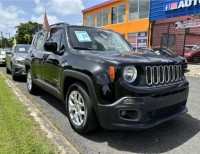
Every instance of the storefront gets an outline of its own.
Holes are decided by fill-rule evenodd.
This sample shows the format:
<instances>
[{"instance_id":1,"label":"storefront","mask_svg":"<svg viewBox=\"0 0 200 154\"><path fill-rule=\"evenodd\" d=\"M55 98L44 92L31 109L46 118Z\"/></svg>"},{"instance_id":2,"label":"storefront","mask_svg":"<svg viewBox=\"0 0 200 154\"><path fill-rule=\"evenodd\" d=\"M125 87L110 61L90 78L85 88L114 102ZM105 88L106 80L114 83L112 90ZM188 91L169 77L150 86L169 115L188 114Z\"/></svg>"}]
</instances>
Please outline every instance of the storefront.
<instances>
[{"instance_id":1,"label":"storefront","mask_svg":"<svg viewBox=\"0 0 200 154\"><path fill-rule=\"evenodd\" d=\"M152 47L157 46L166 47L171 49L177 52L181 52L183 53L185 51L187 46L191 46L200 45L200 1L198 0L152 0L150 3L150 15L149 19L152 24L152 30L151 43L150 43Z\"/></svg>"},{"instance_id":2,"label":"storefront","mask_svg":"<svg viewBox=\"0 0 200 154\"><path fill-rule=\"evenodd\" d=\"M98 27L113 30L119 33L120 34L130 42L135 49L148 46L148 37L150 37L149 32L149 26L150 24L148 19L149 15L149 1L151 0L110 0L105 2L87 9L83 10L83 18L84 24L85 26Z\"/></svg>"}]
</instances>

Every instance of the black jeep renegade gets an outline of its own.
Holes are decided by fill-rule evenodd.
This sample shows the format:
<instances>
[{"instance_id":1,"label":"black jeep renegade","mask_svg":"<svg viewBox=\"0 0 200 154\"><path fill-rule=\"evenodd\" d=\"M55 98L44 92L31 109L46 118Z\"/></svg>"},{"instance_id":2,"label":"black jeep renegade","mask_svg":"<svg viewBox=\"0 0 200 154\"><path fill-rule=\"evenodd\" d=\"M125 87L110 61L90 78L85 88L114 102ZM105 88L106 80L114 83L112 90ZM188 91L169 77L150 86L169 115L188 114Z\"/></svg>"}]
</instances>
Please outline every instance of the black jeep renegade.
<instances>
[{"instance_id":1,"label":"black jeep renegade","mask_svg":"<svg viewBox=\"0 0 200 154\"><path fill-rule=\"evenodd\" d=\"M118 34L112 31L89 27L77 26L73 26L63 23L51 25L51 33L47 33L42 31L37 33L34 37L29 54L26 59L25 64L27 75L27 83L28 91L32 94L37 91L38 87L42 88L65 102L67 115L72 127L79 133L87 133L92 131L99 125L106 129L124 129L128 130L149 128L171 119L187 112L186 104L188 96L189 84L185 78L183 72L182 62L177 58L173 58L156 55L153 53L134 52L131 46Z\"/></svg>"}]
</instances>

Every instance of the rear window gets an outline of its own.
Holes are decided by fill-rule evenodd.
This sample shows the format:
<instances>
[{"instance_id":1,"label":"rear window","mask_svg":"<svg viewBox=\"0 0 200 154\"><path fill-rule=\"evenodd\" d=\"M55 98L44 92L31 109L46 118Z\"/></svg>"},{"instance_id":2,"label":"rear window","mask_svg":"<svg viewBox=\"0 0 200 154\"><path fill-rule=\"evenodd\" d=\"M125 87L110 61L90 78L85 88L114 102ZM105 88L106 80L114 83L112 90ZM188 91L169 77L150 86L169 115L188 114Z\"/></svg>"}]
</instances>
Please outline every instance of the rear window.
<instances>
[{"instance_id":1,"label":"rear window","mask_svg":"<svg viewBox=\"0 0 200 154\"><path fill-rule=\"evenodd\" d=\"M16 46L15 49L15 53L28 53L28 51L30 47L31 46Z\"/></svg>"}]
</instances>

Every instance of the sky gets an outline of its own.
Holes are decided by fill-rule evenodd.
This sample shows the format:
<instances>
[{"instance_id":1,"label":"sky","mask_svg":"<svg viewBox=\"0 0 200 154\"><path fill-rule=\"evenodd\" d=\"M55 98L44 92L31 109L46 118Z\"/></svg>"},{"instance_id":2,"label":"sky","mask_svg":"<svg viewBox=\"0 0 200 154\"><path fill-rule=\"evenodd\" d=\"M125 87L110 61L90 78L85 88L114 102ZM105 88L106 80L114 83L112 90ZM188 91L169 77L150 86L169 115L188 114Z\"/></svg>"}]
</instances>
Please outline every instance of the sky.
<instances>
[{"instance_id":1,"label":"sky","mask_svg":"<svg viewBox=\"0 0 200 154\"><path fill-rule=\"evenodd\" d=\"M66 22L73 25L82 24L83 19L82 10L106 1L108 0L0 0L0 29L3 33L3 37L9 38L9 34L10 32L10 37L14 36L16 31L15 25L16 26L20 24L20 23L24 23L29 21L36 22L43 24L43 19L45 10L46 10L49 23L50 24L52 24L58 22Z\"/></svg>"}]
</instances>

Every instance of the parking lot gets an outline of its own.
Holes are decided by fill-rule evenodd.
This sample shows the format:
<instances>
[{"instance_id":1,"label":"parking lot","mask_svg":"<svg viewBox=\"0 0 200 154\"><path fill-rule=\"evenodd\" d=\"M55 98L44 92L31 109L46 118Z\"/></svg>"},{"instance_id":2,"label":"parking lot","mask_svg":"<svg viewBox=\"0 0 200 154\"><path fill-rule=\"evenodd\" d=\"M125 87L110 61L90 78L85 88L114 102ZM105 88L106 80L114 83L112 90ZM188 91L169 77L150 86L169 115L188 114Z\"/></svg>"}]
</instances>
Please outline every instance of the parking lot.
<instances>
[{"instance_id":1,"label":"parking lot","mask_svg":"<svg viewBox=\"0 0 200 154\"><path fill-rule=\"evenodd\" d=\"M39 94L35 96L29 95L29 94L26 88L26 79L22 78L18 81L15 84L50 120L59 130L66 138L79 152L84 153L163 153L167 152L172 153L199 153L200 149L199 140L200 142L200 98L199 94L200 84L200 77L194 77L190 74L187 78L190 84L190 92L187 107L188 105L189 112L181 117L177 118L153 128L147 130L139 131L107 131L99 129L98 131L92 134L82 136L76 133L72 130L70 125L65 114L65 109L64 104L57 99L51 95L41 90ZM0 70L6 74L5 67L0 67ZM10 75L7 77L11 79Z\"/></svg>"}]
</instances>

